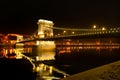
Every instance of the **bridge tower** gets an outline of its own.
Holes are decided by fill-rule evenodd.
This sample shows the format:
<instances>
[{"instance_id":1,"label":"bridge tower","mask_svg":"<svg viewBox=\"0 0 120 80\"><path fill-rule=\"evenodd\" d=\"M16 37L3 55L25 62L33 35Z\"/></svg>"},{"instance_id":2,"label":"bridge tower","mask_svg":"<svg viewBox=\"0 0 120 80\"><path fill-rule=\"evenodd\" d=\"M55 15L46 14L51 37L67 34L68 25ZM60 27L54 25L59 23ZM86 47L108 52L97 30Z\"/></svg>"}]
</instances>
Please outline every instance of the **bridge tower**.
<instances>
[{"instance_id":1,"label":"bridge tower","mask_svg":"<svg viewBox=\"0 0 120 80\"><path fill-rule=\"evenodd\" d=\"M38 36L39 38L52 37L53 35L53 29L52 28L54 24L52 21L41 19L39 19L37 23L38 25Z\"/></svg>"},{"instance_id":2,"label":"bridge tower","mask_svg":"<svg viewBox=\"0 0 120 80\"><path fill-rule=\"evenodd\" d=\"M42 19L39 19L37 23L38 25L38 37L41 38L48 38L53 37L53 27L54 23L51 21ZM38 52L39 50L41 54L41 51L48 51L48 50L50 51L54 51L56 47L55 42L53 41L37 41L36 43L38 46Z\"/></svg>"}]
</instances>

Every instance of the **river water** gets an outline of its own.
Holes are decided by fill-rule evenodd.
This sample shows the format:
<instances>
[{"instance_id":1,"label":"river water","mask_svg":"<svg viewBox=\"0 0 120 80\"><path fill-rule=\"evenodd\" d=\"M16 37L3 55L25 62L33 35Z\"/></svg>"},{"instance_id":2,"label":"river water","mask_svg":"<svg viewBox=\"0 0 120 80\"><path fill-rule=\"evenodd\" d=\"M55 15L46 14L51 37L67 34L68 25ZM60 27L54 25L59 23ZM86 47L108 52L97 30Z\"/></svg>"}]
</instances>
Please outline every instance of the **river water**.
<instances>
[{"instance_id":1,"label":"river water","mask_svg":"<svg viewBox=\"0 0 120 80\"><path fill-rule=\"evenodd\" d=\"M56 63L60 68L60 69L64 70L68 73L71 74L75 74L89 69L93 68L109 63L120 60L120 46L87 46L83 47L62 47L58 49L58 51L57 55L55 59Z\"/></svg>"},{"instance_id":2,"label":"river water","mask_svg":"<svg viewBox=\"0 0 120 80\"><path fill-rule=\"evenodd\" d=\"M39 62L39 66L41 66L42 62L45 65L51 66L55 68L60 70L60 71L54 72L52 70L52 75L60 77L62 76L59 74L57 74L57 72L60 73L58 72L62 71L70 75L71 75L87 70L103 65L120 60L120 46L80 46L72 47L74 46L70 47L71 46L63 47L57 47L55 51L40 51L38 46L25 46L23 47L15 48L1 47L1 49L5 49L3 50L7 51L7 49L15 50L18 52L16 53L21 53L25 55L30 57L31 58L36 60L36 62ZM38 71L42 68L39 67L37 71ZM50 69L49 72L50 73L51 73ZM43 68L46 69L46 67ZM49 68L51 68L50 66Z\"/></svg>"}]
</instances>

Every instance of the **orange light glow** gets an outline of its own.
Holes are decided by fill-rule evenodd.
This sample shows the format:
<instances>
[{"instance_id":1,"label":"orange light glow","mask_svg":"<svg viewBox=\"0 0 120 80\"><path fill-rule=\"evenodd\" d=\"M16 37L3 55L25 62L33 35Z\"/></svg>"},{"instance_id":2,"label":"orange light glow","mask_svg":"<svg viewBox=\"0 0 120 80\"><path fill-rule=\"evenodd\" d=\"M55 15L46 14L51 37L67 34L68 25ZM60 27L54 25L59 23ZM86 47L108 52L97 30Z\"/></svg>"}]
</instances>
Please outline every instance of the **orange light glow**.
<instances>
[{"instance_id":1,"label":"orange light glow","mask_svg":"<svg viewBox=\"0 0 120 80\"><path fill-rule=\"evenodd\" d=\"M100 45L100 42L96 42L97 45Z\"/></svg>"}]
</instances>

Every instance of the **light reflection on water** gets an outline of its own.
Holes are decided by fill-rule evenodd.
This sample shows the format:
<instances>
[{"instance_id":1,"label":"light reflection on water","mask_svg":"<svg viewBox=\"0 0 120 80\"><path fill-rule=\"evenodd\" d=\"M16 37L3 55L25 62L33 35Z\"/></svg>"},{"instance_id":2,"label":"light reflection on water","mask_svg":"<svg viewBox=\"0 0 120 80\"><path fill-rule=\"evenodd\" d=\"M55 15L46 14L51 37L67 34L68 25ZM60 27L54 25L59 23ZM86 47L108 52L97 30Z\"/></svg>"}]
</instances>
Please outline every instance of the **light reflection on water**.
<instances>
[{"instance_id":1,"label":"light reflection on water","mask_svg":"<svg viewBox=\"0 0 120 80\"><path fill-rule=\"evenodd\" d=\"M80 46L76 47L58 47L57 49L58 51L56 55L56 64L61 70L65 70L66 72L70 74L74 74L80 72L93 68L99 66L109 63L116 61L118 61L120 58L120 53L119 55L120 47L120 46Z\"/></svg>"},{"instance_id":2,"label":"light reflection on water","mask_svg":"<svg viewBox=\"0 0 120 80\"><path fill-rule=\"evenodd\" d=\"M112 51L112 50L116 49L120 49L120 46L78 46L76 47L59 47L56 49L60 52L58 53L66 53L64 52L71 53L73 51L78 51L79 52L81 50L87 50L85 51L90 50L94 50L99 51L104 49Z\"/></svg>"},{"instance_id":3,"label":"light reflection on water","mask_svg":"<svg viewBox=\"0 0 120 80\"><path fill-rule=\"evenodd\" d=\"M50 78L58 78L60 77L55 77L53 76L55 75L50 73L52 72L50 68L52 66L54 66L59 69L66 72L66 73L70 74L74 74L91 68L108 63L116 61L120 59L120 57L118 56L120 56L119 52L120 50L120 46L85 46L71 47L67 46L69 47L58 47L56 48L56 52L54 51L42 51L38 49L40 48L36 47L32 47L16 48L2 48L0 52L0 54L5 53L3 54L7 54L9 50L11 53L15 51L15 53L23 53L23 54L32 58L36 59L36 61L48 61L53 60L55 62L54 65L52 63L47 69L44 65L44 68L42 65L42 67L40 66L44 63L41 63L37 64L36 69L37 73L38 71L38 77L36 78L39 78L39 74L41 75L45 74L43 75L47 75L45 79L45 76L44 76L44 80L47 80L49 75L49 79L49 80L53 80L51 79ZM40 71L45 71L41 73Z\"/></svg>"},{"instance_id":4,"label":"light reflection on water","mask_svg":"<svg viewBox=\"0 0 120 80\"><path fill-rule=\"evenodd\" d=\"M55 60L55 52L51 51L42 51L38 52L38 55L36 57L37 62L38 61L51 60Z\"/></svg>"}]
</instances>

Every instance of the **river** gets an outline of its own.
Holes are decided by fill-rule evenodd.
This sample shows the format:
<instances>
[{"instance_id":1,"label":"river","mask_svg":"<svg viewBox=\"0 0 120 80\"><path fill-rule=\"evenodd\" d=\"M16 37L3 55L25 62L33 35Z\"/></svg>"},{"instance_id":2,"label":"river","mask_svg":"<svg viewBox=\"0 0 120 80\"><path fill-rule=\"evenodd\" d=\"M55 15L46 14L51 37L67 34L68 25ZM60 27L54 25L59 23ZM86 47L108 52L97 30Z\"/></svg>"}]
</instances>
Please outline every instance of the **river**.
<instances>
[{"instance_id":1,"label":"river","mask_svg":"<svg viewBox=\"0 0 120 80\"><path fill-rule=\"evenodd\" d=\"M78 46L74 47L72 46L62 47L57 47L55 51L41 51L39 50L39 46L25 46L23 47L18 47L14 48L8 47L1 47L1 51L3 48L5 52L6 51L9 49L10 51L14 51L14 49L16 53L21 53L31 58L36 60L37 63L38 61L36 68L39 73L38 74L37 79L39 79L39 75L43 74L40 70L44 70L46 71L45 75L49 74L47 75L58 76L55 78L63 77L62 74L64 74L64 71L67 74L71 75L88 70L99 66L103 65L120 60L120 46ZM51 68L55 70L57 71L51 71ZM47 67L50 69L48 71ZM41 68L40 66L42 66L42 69ZM45 65L47 65L46 67ZM45 80L47 80L46 78ZM44 67L43 66L44 64ZM60 74L61 73L61 76Z\"/></svg>"}]
</instances>

